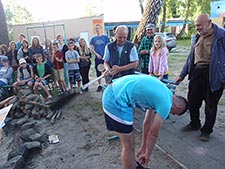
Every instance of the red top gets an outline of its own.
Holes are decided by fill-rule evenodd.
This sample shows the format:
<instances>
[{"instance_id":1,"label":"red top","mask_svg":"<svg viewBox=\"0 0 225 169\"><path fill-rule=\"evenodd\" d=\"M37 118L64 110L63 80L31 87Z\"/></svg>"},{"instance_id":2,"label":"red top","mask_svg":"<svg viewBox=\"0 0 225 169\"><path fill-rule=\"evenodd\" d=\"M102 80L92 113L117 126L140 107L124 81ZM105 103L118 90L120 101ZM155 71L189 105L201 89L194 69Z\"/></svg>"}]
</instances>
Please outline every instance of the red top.
<instances>
[{"instance_id":1,"label":"red top","mask_svg":"<svg viewBox=\"0 0 225 169\"><path fill-rule=\"evenodd\" d=\"M61 59L63 58L63 52L59 51L56 51L54 60L53 65L54 69L56 69L56 70L64 68L63 61L61 62L57 61L56 58Z\"/></svg>"}]
</instances>

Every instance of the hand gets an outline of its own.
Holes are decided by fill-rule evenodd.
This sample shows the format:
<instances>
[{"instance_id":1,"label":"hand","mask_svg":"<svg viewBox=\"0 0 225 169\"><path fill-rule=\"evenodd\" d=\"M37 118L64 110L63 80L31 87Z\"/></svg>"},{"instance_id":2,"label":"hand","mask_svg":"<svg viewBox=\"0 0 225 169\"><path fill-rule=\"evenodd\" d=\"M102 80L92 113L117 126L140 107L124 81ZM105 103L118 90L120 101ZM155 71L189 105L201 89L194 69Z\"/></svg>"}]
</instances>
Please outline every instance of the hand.
<instances>
[{"instance_id":1,"label":"hand","mask_svg":"<svg viewBox=\"0 0 225 169\"><path fill-rule=\"evenodd\" d=\"M38 82L42 81L41 80L41 78L37 77L35 77L35 80Z\"/></svg>"},{"instance_id":2,"label":"hand","mask_svg":"<svg viewBox=\"0 0 225 169\"><path fill-rule=\"evenodd\" d=\"M137 155L137 159L138 158L145 153L145 149L146 148L143 147L139 148Z\"/></svg>"},{"instance_id":3,"label":"hand","mask_svg":"<svg viewBox=\"0 0 225 169\"><path fill-rule=\"evenodd\" d=\"M96 55L98 59L102 59L102 57L98 54Z\"/></svg>"},{"instance_id":4,"label":"hand","mask_svg":"<svg viewBox=\"0 0 225 169\"><path fill-rule=\"evenodd\" d=\"M120 66L116 65L114 65L111 70L110 73L111 71L111 75L114 75L122 71L120 71Z\"/></svg>"},{"instance_id":5,"label":"hand","mask_svg":"<svg viewBox=\"0 0 225 169\"><path fill-rule=\"evenodd\" d=\"M141 50L140 53L142 55L148 54L148 51L146 50Z\"/></svg>"},{"instance_id":6,"label":"hand","mask_svg":"<svg viewBox=\"0 0 225 169\"><path fill-rule=\"evenodd\" d=\"M148 154L146 153L142 154L140 154L138 158L138 160L140 164L140 165L145 166L147 165L150 160L150 158Z\"/></svg>"},{"instance_id":7,"label":"hand","mask_svg":"<svg viewBox=\"0 0 225 169\"><path fill-rule=\"evenodd\" d=\"M107 69L109 70L105 70L104 75L104 77L107 77L111 75L111 69Z\"/></svg>"},{"instance_id":8,"label":"hand","mask_svg":"<svg viewBox=\"0 0 225 169\"><path fill-rule=\"evenodd\" d=\"M184 78L182 78L179 76L178 76L174 83L178 85L183 79Z\"/></svg>"},{"instance_id":9,"label":"hand","mask_svg":"<svg viewBox=\"0 0 225 169\"><path fill-rule=\"evenodd\" d=\"M52 55L53 55L57 52L56 51L54 48L52 51Z\"/></svg>"},{"instance_id":10,"label":"hand","mask_svg":"<svg viewBox=\"0 0 225 169\"><path fill-rule=\"evenodd\" d=\"M159 76L158 79L161 80L163 79L163 76Z\"/></svg>"}]
</instances>

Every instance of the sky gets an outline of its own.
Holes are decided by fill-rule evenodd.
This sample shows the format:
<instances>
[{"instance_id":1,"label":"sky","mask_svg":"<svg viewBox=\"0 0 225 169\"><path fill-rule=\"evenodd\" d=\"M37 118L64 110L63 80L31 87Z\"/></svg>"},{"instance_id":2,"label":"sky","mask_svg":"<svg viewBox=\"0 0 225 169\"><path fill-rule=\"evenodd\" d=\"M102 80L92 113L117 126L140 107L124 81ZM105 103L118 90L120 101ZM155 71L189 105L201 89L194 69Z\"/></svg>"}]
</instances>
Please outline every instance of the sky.
<instances>
[{"instance_id":1,"label":"sky","mask_svg":"<svg viewBox=\"0 0 225 169\"><path fill-rule=\"evenodd\" d=\"M34 22L39 21L43 22L44 21L50 21L55 20L68 19L84 17L87 12L86 7L87 9L87 4L91 4L97 10L99 14L103 13L105 22L128 21L139 21L141 17L141 13L138 0L59 0L40 0L36 1L32 0L14 0L19 4L27 8L33 16Z\"/></svg>"}]
</instances>

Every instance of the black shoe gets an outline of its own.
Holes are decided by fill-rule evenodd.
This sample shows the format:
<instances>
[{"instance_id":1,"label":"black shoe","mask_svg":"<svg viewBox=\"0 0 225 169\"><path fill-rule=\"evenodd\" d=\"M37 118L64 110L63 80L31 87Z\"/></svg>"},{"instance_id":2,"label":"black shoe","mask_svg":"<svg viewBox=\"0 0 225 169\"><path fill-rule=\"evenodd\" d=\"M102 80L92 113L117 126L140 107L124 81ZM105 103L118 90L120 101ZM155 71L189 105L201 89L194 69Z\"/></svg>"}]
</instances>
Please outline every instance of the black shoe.
<instances>
[{"instance_id":1,"label":"black shoe","mask_svg":"<svg viewBox=\"0 0 225 169\"><path fill-rule=\"evenodd\" d=\"M141 165L137 160L136 163L136 169L148 169L150 168L146 168Z\"/></svg>"},{"instance_id":2,"label":"black shoe","mask_svg":"<svg viewBox=\"0 0 225 169\"><path fill-rule=\"evenodd\" d=\"M205 141L205 142L209 141L209 134L205 133L201 133L200 138L201 141Z\"/></svg>"},{"instance_id":3,"label":"black shoe","mask_svg":"<svg viewBox=\"0 0 225 169\"><path fill-rule=\"evenodd\" d=\"M99 92L102 91L102 86L98 86L97 90L95 91Z\"/></svg>"},{"instance_id":4,"label":"black shoe","mask_svg":"<svg viewBox=\"0 0 225 169\"><path fill-rule=\"evenodd\" d=\"M180 130L186 132L191 131L195 131L200 129L200 127L195 128L193 127L189 124L185 126Z\"/></svg>"}]
</instances>

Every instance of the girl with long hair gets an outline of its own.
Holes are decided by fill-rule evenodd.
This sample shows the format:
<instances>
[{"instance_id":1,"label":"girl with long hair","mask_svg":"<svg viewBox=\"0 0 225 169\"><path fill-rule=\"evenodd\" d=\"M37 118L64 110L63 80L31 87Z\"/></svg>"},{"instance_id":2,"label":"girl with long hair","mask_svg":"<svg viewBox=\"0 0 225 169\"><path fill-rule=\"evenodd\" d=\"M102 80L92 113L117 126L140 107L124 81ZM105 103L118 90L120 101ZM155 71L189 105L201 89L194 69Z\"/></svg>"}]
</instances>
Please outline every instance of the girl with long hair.
<instances>
[{"instance_id":1,"label":"girl with long hair","mask_svg":"<svg viewBox=\"0 0 225 169\"><path fill-rule=\"evenodd\" d=\"M80 69L80 73L82 77L82 85L83 85L89 82L89 72L91 64L91 59L90 61L91 55L91 53L84 38L80 38L79 40L79 44L78 49L77 49L80 56L80 61L79 65ZM88 91L88 88L86 88L85 91Z\"/></svg>"},{"instance_id":2,"label":"girl with long hair","mask_svg":"<svg viewBox=\"0 0 225 169\"><path fill-rule=\"evenodd\" d=\"M167 50L165 39L160 35L156 35L154 38L154 43L152 48L151 48L149 64L149 75L157 77L160 80L164 79L162 78L168 79L169 70L168 65L168 48Z\"/></svg>"}]
</instances>

